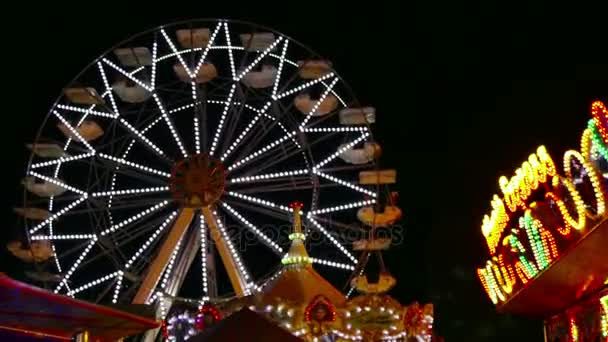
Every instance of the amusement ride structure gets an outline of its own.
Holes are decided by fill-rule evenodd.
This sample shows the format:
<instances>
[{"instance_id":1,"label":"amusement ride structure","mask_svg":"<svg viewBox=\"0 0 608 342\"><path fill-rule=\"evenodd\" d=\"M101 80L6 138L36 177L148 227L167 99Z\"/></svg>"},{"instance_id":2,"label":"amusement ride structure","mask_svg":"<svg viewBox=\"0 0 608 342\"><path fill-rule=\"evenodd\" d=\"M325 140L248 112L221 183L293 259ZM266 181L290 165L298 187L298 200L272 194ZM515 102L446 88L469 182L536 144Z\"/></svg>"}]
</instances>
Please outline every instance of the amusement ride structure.
<instances>
[{"instance_id":1,"label":"amusement ride structure","mask_svg":"<svg viewBox=\"0 0 608 342\"><path fill-rule=\"evenodd\" d=\"M25 190L24 206L15 209L23 218L26 240L13 242L7 247L16 256L35 265L29 275L33 283L59 294L98 303L153 305L167 339L183 340L243 308L251 308L293 334L307 340L403 340L409 337L431 341L432 306L403 306L386 294L396 282L382 263L382 251L390 247L391 239L377 237L378 230L389 231L402 215L388 186L396 182L396 171L379 168L380 145L372 139L371 126L375 121L375 108L361 106L328 61L283 34L253 24L222 20L195 20L168 25L136 35L104 53L70 82L50 109L34 142L28 146L32 153L23 183ZM377 274L367 277L369 260L378 260ZM154 339L158 334L152 330L145 338Z\"/></svg>"},{"instance_id":2,"label":"amusement ride structure","mask_svg":"<svg viewBox=\"0 0 608 342\"><path fill-rule=\"evenodd\" d=\"M608 194L608 111L603 101L594 101L590 109L592 118L582 133L580 150L569 150L564 153L562 161L563 172L559 172L559 163L553 160L546 147L541 146L523 162L510 178L503 176L498 181L502 195L494 195L491 203L492 211L483 218L482 229L490 255L485 265L478 269L478 276L489 297L499 311L545 319L545 340L555 342L608 341L608 214L606 210Z\"/></svg>"}]
</instances>

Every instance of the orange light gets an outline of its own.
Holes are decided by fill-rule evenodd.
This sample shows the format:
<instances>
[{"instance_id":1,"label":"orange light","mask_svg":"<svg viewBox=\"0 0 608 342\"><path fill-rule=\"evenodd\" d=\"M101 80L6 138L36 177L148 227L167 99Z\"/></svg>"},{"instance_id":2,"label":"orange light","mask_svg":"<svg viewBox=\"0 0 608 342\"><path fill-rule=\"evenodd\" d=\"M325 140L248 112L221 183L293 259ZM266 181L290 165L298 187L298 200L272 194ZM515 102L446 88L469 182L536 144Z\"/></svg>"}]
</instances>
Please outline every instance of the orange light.
<instances>
[{"instance_id":1,"label":"orange light","mask_svg":"<svg viewBox=\"0 0 608 342\"><path fill-rule=\"evenodd\" d=\"M591 107L591 114L595 124L604 142L608 145L608 130L606 126L608 123L608 111L604 103L600 101L594 101Z\"/></svg>"}]
</instances>

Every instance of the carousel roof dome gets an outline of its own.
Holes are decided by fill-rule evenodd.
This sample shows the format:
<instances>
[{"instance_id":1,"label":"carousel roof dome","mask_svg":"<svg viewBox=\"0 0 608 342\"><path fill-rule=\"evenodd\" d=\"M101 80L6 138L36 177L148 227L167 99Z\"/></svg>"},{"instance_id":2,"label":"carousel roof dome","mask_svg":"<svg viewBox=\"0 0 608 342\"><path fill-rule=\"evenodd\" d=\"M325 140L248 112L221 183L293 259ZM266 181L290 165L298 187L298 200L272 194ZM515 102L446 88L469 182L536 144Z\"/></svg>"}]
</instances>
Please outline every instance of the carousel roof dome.
<instances>
[{"instance_id":1,"label":"carousel roof dome","mask_svg":"<svg viewBox=\"0 0 608 342\"><path fill-rule=\"evenodd\" d=\"M266 287L262 294L261 299L262 303L270 303L278 300L302 304L307 304L314 300L317 296L322 295L335 305L340 306L345 304L346 300L343 294L320 275L316 272L312 266L312 259L309 257L304 244L305 237L302 232L301 221L301 204L296 202L292 205L294 217L293 220L293 233L289 235L292 242L289 250L282 261L284 265L276 279Z\"/></svg>"}]
</instances>

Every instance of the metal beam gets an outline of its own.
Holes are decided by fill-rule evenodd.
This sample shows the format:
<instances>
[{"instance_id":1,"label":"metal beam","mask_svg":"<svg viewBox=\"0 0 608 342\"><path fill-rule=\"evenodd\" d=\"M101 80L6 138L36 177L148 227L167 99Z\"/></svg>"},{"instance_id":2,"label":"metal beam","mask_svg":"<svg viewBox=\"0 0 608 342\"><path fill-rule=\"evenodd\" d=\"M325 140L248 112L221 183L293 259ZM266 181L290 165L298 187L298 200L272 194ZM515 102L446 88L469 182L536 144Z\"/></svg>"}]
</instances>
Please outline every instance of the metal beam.
<instances>
[{"instance_id":1,"label":"metal beam","mask_svg":"<svg viewBox=\"0 0 608 342\"><path fill-rule=\"evenodd\" d=\"M244 297L247 287L247 282L245 281L245 277L241 272L229 249L220 232L216 221L217 219L209 207L202 207L201 209L206 222L210 231L210 235L214 241L218 251L226 270L233 288L238 297Z\"/></svg>"},{"instance_id":2,"label":"metal beam","mask_svg":"<svg viewBox=\"0 0 608 342\"><path fill-rule=\"evenodd\" d=\"M146 275L139 288L137 293L131 303L138 304L144 304L152 294L156 287L163 271L165 268L177 244L181 239L194 218L194 209L190 208L183 208L174 223L168 235L160 249L158 254L154 259L150 265Z\"/></svg>"}]
</instances>

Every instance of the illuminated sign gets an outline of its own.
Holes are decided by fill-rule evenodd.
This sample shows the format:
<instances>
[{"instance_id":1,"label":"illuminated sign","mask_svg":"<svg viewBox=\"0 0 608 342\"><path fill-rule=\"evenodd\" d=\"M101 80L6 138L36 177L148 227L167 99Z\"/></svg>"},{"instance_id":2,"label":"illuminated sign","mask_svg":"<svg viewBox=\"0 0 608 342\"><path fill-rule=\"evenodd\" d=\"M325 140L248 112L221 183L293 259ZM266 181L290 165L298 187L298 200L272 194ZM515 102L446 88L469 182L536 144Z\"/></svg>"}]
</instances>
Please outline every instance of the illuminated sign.
<instances>
[{"instance_id":1,"label":"illuminated sign","mask_svg":"<svg viewBox=\"0 0 608 342\"><path fill-rule=\"evenodd\" d=\"M498 184L502 195L494 195L491 201L491 212L483 217L481 229L484 236L491 256L484 267L477 269L478 276L485 290L493 303L504 302L520 287L526 284L554 262L567 247L578 241L585 231L592 228L602 219L606 217L606 205L608 180L603 176L608 170L608 111L602 102L596 101L591 106L592 118L582 135L580 152L572 150L565 152L563 159L563 174L559 174L555 163L544 146L540 146L514 173L510 178L503 176L499 178Z\"/></svg>"}]
</instances>

